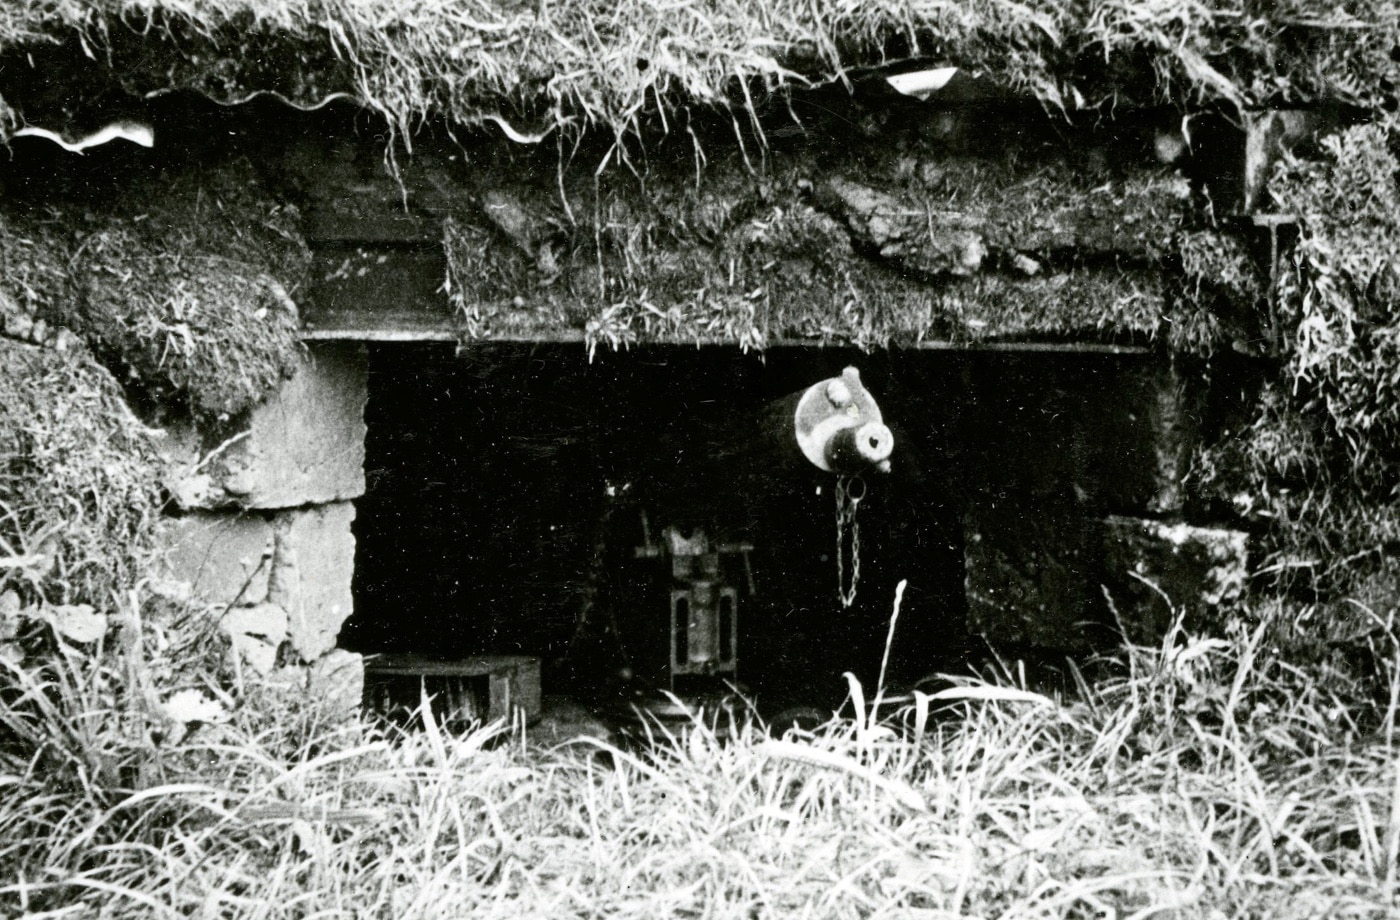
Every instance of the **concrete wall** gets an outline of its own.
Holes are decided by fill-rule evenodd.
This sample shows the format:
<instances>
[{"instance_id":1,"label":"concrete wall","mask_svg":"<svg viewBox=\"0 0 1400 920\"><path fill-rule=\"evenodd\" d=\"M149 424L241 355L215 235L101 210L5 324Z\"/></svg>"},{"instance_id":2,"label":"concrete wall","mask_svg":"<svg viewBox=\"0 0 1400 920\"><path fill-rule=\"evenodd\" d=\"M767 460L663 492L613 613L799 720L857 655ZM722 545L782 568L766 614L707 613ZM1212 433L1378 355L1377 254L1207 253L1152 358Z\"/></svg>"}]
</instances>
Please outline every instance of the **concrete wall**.
<instances>
[{"instance_id":1,"label":"concrete wall","mask_svg":"<svg viewBox=\"0 0 1400 920\"><path fill-rule=\"evenodd\" d=\"M208 606L221 623L242 663L265 675L280 666L303 667L305 679L334 674L330 687L358 702L355 679L347 682L345 652L334 652L337 634L353 608L351 589L355 553L353 500L364 494L364 407L367 397L367 354L363 345L352 343L315 343L297 374L246 418L217 430L191 423L171 427L168 433L169 489L180 511L166 522L168 575L186 587L193 602Z\"/></svg>"}]
</instances>

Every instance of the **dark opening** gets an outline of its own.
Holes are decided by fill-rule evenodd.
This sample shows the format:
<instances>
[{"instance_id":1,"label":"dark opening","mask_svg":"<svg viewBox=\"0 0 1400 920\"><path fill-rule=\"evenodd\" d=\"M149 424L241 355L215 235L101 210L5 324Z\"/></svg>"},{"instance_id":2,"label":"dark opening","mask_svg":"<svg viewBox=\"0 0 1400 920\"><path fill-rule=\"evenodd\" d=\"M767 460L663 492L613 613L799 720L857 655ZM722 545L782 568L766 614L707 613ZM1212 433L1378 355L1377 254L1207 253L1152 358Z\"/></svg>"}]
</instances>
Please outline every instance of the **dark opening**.
<instances>
[{"instance_id":1,"label":"dark opening","mask_svg":"<svg viewBox=\"0 0 1400 920\"><path fill-rule=\"evenodd\" d=\"M726 595L720 599L719 638L720 658L725 663L732 663L734 659L732 644L734 637L733 632L734 604L731 598Z\"/></svg>"},{"instance_id":2,"label":"dark opening","mask_svg":"<svg viewBox=\"0 0 1400 920\"><path fill-rule=\"evenodd\" d=\"M840 701L847 669L873 683L878 673L897 581L909 580L892 650L891 681L907 683L960 662L966 652L960 505L949 437L965 369L951 356L779 348L758 357L727 348L651 347L588 356L579 345L491 344L464 349L423 345L372 345L366 446L367 494L358 502L355 612L341 636L343 646L360 651L411 651L448 657L478 654L529 654L543 657L546 693L604 684L623 670L656 681L669 664L670 571L635 552L671 524L687 534L703 528L711 539L752 544L747 567L730 558L723 573L738 602L721 602L717 637L726 657L734 637L742 685L772 706ZM892 473L870 479L860 509L860 581L855 604L844 610L838 598L836 503L830 474L760 456L718 461L770 402L841 371L848 363L858 366L897 436Z\"/></svg>"},{"instance_id":3,"label":"dark opening","mask_svg":"<svg viewBox=\"0 0 1400 920\"><path fill-rule=\"evenodd\" d=\"M689 631L690 607L688 599L684 597L673 598L674 610L672 619L673 629L673 649L672 654L674 662L683 662L689 657Z\"/></svg>"}]
</instances>

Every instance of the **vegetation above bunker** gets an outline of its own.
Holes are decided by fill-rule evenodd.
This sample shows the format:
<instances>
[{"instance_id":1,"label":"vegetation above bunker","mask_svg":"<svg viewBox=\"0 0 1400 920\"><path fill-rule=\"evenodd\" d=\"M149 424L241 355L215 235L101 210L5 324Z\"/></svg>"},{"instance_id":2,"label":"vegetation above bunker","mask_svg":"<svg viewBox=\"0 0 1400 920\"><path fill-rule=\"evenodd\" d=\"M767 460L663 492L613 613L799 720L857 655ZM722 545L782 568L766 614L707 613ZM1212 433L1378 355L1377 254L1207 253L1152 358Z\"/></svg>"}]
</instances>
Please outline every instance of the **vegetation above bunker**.
<instances>
[{"instance_id":1,"label":"vegetation above bunker","mask_svg":"<svg viewBox=\"0 0 1400 920\"><path fill-rule=\"evenodd\" d=\"M1393 91L1398 17L1386 3L1360 3L1319 12L1297 2L1244 10L1236 4L1086 5L1059 0L1013 5L801 2L692 4L681 9L647 0L532 8L506 3L477 5L470 16L450 7L342 0L249 0L213 5L158 0L134 8L112 0L58 3L22 0L7 11L0 46L12 61L0 86L11 126L62 110L62 98L44 87L43 64L90 83L89 100L105 85L137 98L188 88L227 103L270 92L301 106L316 106L338 93L383 114L402 139L427 117L444 116L463 125L488 125L522 141L577 134L592 128L635 137L650 119L683 129L686 109L711 109L742 123L799 87L858 80L862 69L914 58L955 66L1058 111L1129 109L1165 103L1192 109L1222 103L1234 108L1325 101L1376 107Z\"/></svg>"}]
</instances>

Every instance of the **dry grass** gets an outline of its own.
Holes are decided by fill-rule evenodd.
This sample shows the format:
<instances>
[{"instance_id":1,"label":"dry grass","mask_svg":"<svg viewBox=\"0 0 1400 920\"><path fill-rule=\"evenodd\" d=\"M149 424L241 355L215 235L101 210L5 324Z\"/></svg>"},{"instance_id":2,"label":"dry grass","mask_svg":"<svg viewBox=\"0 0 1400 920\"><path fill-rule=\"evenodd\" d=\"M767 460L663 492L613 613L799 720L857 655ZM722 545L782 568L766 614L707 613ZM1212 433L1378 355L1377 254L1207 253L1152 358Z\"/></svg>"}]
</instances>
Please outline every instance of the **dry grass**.
<instances>
[{"instance_id":1,"label":"dry grass","mask_svg":"<svg viewBox=\"0 0 1400 920\"><path fill-rule=\"evenodd\" d=\"M1074 3L1057 0L966 3L896 0L860 3L796 0L757 4L740 0L631 0L565 3L475 2L450 4L391 0L21 0L0 10L0 50L37 48L65 40L109 63L118 79L137 94L195 87L225 100L271 90L310 105L332 92L349 93L387 116L406 136L419 120L438 113L468 124L494 124L513 137L533 141L590 127L636 136L645 123L684 132L687 107L712 108L746 122L771 92L845 78L852 67L882 63L889 55L941 58L1061 108L1168 101L1265 104L1278 98L1342 98L1370 105L1383 95L1398 18L1389 3L1357 3L1333 9L1302 2L1247 9L1236 3ZM166 40L172 54L150 55L150 42Z\"/></svg>"},{"instance_id":2,"label":"dry grass","mask_svg":"<svg viewBox=\"0 0 1400 920\"><path fill-rule=\"evenodd\" d=\"M148 558L158 506L155 434L135 420L114 380L85 349L58 352L0 339L0 526L0 610L7 594L26 603L93 604L106 607L132 584ZM8 637L2 634L4 613L0 611L0 647Z\"/></svg>"},{"instance_id":3,"label":"dry grass","mask_svg":"<svg viewBox=\"0 0 1400 920\"><path fill-rule=\"evenodd\" d=\"M277 720L257 721L250 706L233 710L232 721L157 741L129 704L101 699L95 658L72 650L38 673L10 668L0 725L50 739L28 762L8 749L1 771L0 856L14 876L0 887L0 903L33 916L366 917L1202 917L1382 917L1396 911L1400 808L1395 736L1397 651L1393 638L1382 650L1390 694L1379 703L1342 697L1325 680L1270 657L1263 626L1216 640L1173 634L1158 649L1130 649L1113 675L1065 700L1034 692L1012 677L957 680L888 723L870 717L878 707L854 680L843 715L815 731L773 739L751 724L723 744L702 727L636 751L587 740L544 752L501 725L454 737L436 728L392 739L355 724L336 728L305 701L285 704ZM124 784L101 764L125 763Z\"/></svg>"}]
</instances>

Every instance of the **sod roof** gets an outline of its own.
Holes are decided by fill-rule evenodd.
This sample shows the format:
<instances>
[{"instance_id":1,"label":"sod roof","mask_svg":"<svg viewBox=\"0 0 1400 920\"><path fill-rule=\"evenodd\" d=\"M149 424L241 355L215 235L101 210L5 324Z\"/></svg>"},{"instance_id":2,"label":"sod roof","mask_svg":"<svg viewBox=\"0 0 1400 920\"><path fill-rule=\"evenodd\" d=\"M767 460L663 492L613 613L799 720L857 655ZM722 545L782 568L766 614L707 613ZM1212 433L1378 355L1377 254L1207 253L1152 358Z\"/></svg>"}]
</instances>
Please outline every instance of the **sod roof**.
<instances>
[{"instance_id":1,"label":"sod roof","mask_svg":"<svg viewBox=\"0 0 1400 920\"><path fill-rule=\"evenodd\" d=\"M862 69L916 58L960 67L991 83L1062 109L1168 103L1184 107L1277 104L1323 99L1373 106L1394 92L1399 12L1388 2L1231 2L1180 0L1138 2L875 0L855 4L838 0L587 0L518 2L399 0L9 0L0 11L0 110L9 126L75 116L80 102L194 90L226 103L269 92L302 106L315 106L340 93L384 114L406 136L421 119L441 116L466 124L496 124L512 137L532 139L599 126L628 134L653 123L677 129L686 110L701 105L744 116L794 88L850 79Z\"/></svg>"},{"instance_id":2,"label":"sod roof","mask_svg":"<svg viewBox=\"0 0 1400 920\"><path fill-rule=\"evenodd\" d=\"M698 148L715 140L714 120L695 130L693 113L774 129L802 90L864 80L888 69L953 64L994 90L1037 99L1053 112L1119 113L1132 107L1226 108L1319 102L1378 106L1396 87L1397 12L1387 3L1277 3L1264 12L1241 2L980 2L788 0L634 0L514 3L371 0L16 0L0 7L0 117L0 136L25 124L60 128L174 93L193 92L229 105L268 93L304 108L344 97L384 116L405 142L428 121L482 126L514 140L566 141L571 135L697 137L694 161L712 190L734 154ZM947 181L936 177L871 185L820 181L822 171L728 198L755 205L709 234L704 216L654 202L656 183L612 202L627 228L627 239L610 237L597 210L553 215L556 201L534 206L537 189L506 210L535 220L517 228L501 227L488 189L446 221L447 291L472 336L581 329L590 343L719 338L748 346L787 336L859 342L1061 336L1141 341L1167 333L1173 344L1201 351L1239 335L1217 311L1221 272L1200 270L1172 240L1190 226L1189 209L1169 175L1148 174L1092 184L1017 176L949 213ZM200 360L172 366L164 343L149 362L207 414L234 414L284 373L293 331L282 322L275 354L254 363L249 392L229 395L199 384L214 377ZM286 249L285 257L232 258L248 268L227 291L296 289L297 221L278 231L255 213L252 237ZM87 305L87 326L129 365L168 335L145 335L141 323L97 324L105 287L80 286L47 299ZM158 254L174 244L139 227L141 213L81 250L84 256L126 253L133 239ZM201 305L218 285L179 285L174 277L150 302L168 306L157 332L195 315L231 316L229 309L186 310L183 292L198 289ZM283 313L257 297L255 332ZM613 169L627 159L628 142L602 158ZM1184 285L1154 273L1181 263ZM185 233L200 252L221 247ZM561 162L578 149L561 142Z\"/></svg>"}]
</instances>

